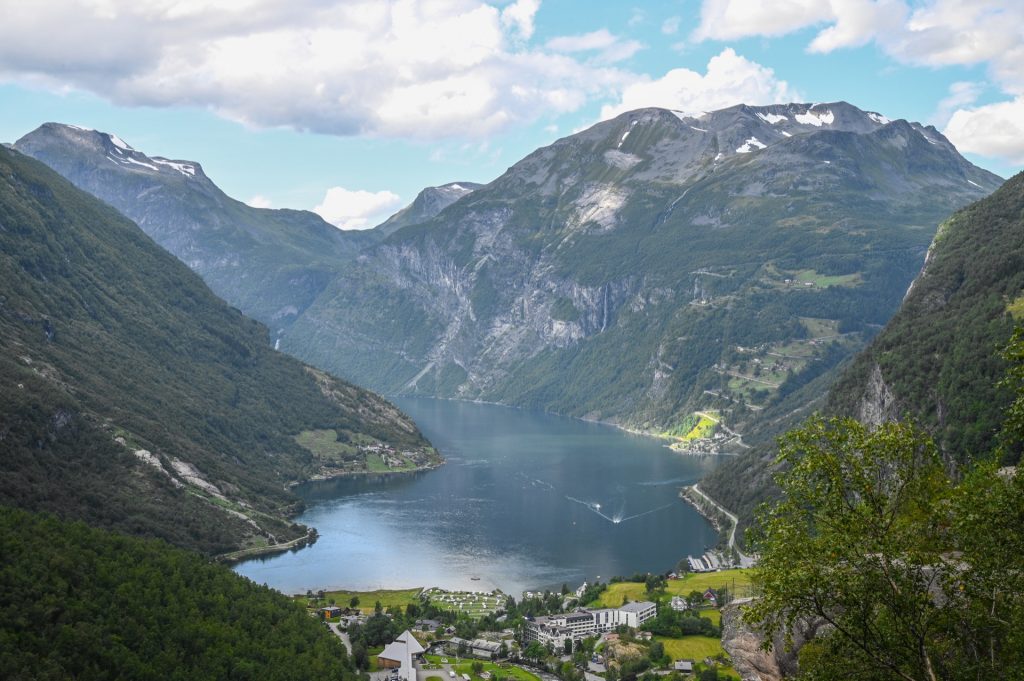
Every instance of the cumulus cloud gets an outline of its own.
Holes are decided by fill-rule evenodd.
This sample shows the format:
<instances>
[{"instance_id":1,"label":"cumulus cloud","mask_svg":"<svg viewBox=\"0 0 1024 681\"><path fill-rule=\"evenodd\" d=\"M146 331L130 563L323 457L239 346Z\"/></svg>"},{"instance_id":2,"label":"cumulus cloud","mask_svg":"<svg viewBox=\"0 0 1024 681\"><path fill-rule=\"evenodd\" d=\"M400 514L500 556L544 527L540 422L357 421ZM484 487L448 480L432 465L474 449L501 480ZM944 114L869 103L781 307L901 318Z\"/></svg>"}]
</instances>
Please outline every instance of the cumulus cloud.
<instances>
[{"instance_id":1,"label":"cumulus cloud","mask_svg":"<svg viewBox=\"0 0 1024 681\"><path fill-rule=\"evenodd\" d=\"M355 230L371 228L382 222L401 205L401 198L396 194L387 190L375 192L360 190L351 190L341 187L332 187L327 190L323 199L313 210L330 223L344 230Z\"/></svg>"},{"instance_id":2,"label":"cumulus cloud","mask_svg":"<svg viewBox=\"0 0 1024 681\"><path fill-rule=\"evenodd\" d=\"M683 68L673 69L659 79L636 82L625 89L619 102L602 108L601 118L606 119L627 111L644 107L659 107L685 111L715 110L741 103L757 105L798 100L799 96L786 81L777 79L773 70L740 56L730 47L710 59L705 74Z\"/></svg>"},{"instance_id":3,"label":"cumulus cloud","mask_svg":"<svg viewBox=\"0 0 1024 681\"><path fill-rule=\"evenodd\" d=\"M790 0L785 3L764 3L759 0L704 0L701 9L701 21L693 36L696 40L731 40L754 36L778 36L809 27L822 27L807 48L813 52L829 52L874 41L891 56L907 63L935 66L965 65L989 62L1009 80L1018 80L1024 86L1024 74L1019 67L1024 36L1024 4L1014 0L926 0L912 4L905 0Z\"/></svg>"},{"instance_id":4,"label":"cumulus cloud","mask_svg":"<svg viewBox=\"0 0 1024 681\"><path fill-rule=\"evenodd\" d=\"M499 8L497 0L240 0L225 3L212 0L94 0L70 3L60 0L8 3L0 27L0 81L30 82L63 91L69 88L90 91L121 105L202 107L246 124L262 127L280 126L338 135L363 134L428 139L485 135L548 115L575 111L591 100L608 97L630 76L601 62L528 46L540 0L518 0Z\"/></svg>"},{"instance_id":5,"label":"cumulus cloud","mask_svg":"<svg viewBox=\"0 0 1024 681\"><path fill-rule=\"evenodd\" d=\"M677 33L680 27L681 19L679 16L674 16L667 19L662 23L661 32L666 35L673 35Z\"/></svg>"},{"instance_id":6,"label":"cumulus cloud","mask_svg":"<svg viewBox=\"0 0 1024 681\"><path fill-rule=\"evenodd\" d=\"M255 208L268 209L273 207L271 200L261 195L255 195L245 202Z\"/></svg>"},{"instance_id":7,"label":"cumulus cloud","mask_svg":"<svg viewBox=\"0 0 1024 681\"><path fill-rule=\"evenodd\" d=\"M982 106L960 109L953 114L942 133L962 152L974 153L989 157L1006 159L1012 163L1024 165L1024 95L1011 100Z\"/></svg>"},{"instance_id":8,"label":"cumulus cloud","mask_svg":"<svg viewBox=\"0 0 1024 681\"><path fill-rule=\"evenodd\" d=\"M503 25L517 29L523 39L530 39L535 29L534 18L540 6L540 0L518 0L502 10L501 17Z\"/></svg>"}]
</instances>

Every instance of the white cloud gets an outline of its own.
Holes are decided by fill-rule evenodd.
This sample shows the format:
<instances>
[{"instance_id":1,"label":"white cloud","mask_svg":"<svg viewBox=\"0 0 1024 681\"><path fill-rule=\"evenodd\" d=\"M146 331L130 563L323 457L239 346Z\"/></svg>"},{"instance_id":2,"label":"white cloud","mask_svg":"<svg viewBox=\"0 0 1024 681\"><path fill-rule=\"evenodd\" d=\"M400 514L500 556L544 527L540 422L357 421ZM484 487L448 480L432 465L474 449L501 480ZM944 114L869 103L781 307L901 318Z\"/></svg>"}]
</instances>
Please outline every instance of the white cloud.
<instances>
[{"instance_id":1,"label":"white cloud","mask_svg":"<svg viewBox=\"0 0 1024 681\"><path fill-rule=\"evenodd\" d=\"M518 0L502 10L501 17L502 23L506 26L515 27L519 32L523 39L530 39L535 29L534 21L536 13L539 9L540 5L540 0Z\"/></svg>"},{"instance_id":2,"label":"white cloud","mask_svg":"<svg viewBox=\"0 0 1024 681\"><path fill-rule=\"evenodd\" d=\"M969 106L975 103L984 89L984 84L964 81L959 81L951 84L949 88L949 94L939 102L935 112L930 118L929 122L939 127L945 126L956 111L963 107Z\"/></svg>"},{"instance_id":3,"label":"white cloud","mask_svg":"<svg viewBox=\"0 0 1024 681\"><path fill-rule=\"evenodd\" d=\"M692 37L697 40L730 40L754 36L777 36L812 27L821 27L808 46L808 51L823 53L873 42L897 62L933 67L986 65L991 82L1011 98L1007 101L973 108L981 86L957 83L938 106L934 118L939 125L948 120L947 135L960 150L1021 163L1021 135L1024 128L1024 2L1018 0L789 0L783 3L765 3L758 0L703 0L700 25Z\"/></svg>"},{"instance_id":4,"label":"white cloud","mask_svg":"<svg viewBox=\"0 0 1024 681\"><path fill-rule=\"evenodd\" d=\"M483 136L508 127L575 110L617 91L631 76L597 59L586 60L529 45L540 0L517 0L500 8L497 0L236 0L94 0L70 3L63 0L6 3L0 29L0 81L29 82L62 91L75 89L93 92L123 106L190 106L209 109L227 118L260 127L280 126L338 135L363 134L428 139Z\"/></svg>"},{"instance_id":5,"label":"white cloud","mask_svg":"<svg viewBox=\"0 0 1024 681\"><path fill-rule=\"evenodd\" d=\"M646 107L660 107L686 111L714 110L741 103L756 105L799 100L798 94L786 82L776 78L773 70L736 54L733 49L727 48L708 62L706 73L702 74L685 68L673 69L657 80L645 80L626 87L618 104L603 106L600 119L607 119L626 111Z\"/></svg>"},{"instance_id":6,"label":"white cloud","mask_svg":"<svg viewBox=\"0 0 1024 681\"><path fill-rule=\"evenodd\" d=\"M1011 100L987 105L957 110L952 116L942 133L961 151L1009 161L1014 164L1024 164L1024 95Z\"/></svg>"},{"instance_id":7,"label":"white cloud","mask_svg":"<svg viewBox=\"0 0 1024 681\"><path fill-rule=\"evenodd\" d=\"M1016 93L1024 91L1024 70L1020 66L1024 57L1024 4L1018 0L927 0L911 3L906 0L789 0L784 3L765 3L758 0L704 0L701 9L701 21L693 36L696 40L731 40L754 36L778 36L809 27L822 27L807 48L813 52L829 52L874 41L889 55L905 63L934 66L989 64L996 80Z\"/></svg>"},{"instance_id":8,"label":"white cloud","mask_svg":"<svg viewBox=\"0 0 1024 681\"><path fill-rule=\"evenodd\" d=\"M271 200L261 195L255 195L245 202L255 208L268 209L273 207Z\"/></svg>"},{"instance_id":9,"label":"white cloud","mask_svg":"<svg viewBox=\"0 0 1024 681\"><path fill-rule=\"evenodd\" d=\"M332 187L327 190L323 199L313 210L330 223L344 230L354 230L371 228L382 222L401 205L401 198L396 194L387 190L375 192L360 190L349 190L342 187Z\"/></svg>"},{"instance_id":10,"label":"white cloud","mask_svg":"<svg viewBox=\"0 0 1024 681\"><path fill-rule=\"evenodd\" d=\"M674 16L667 19L662 23L661 32L666 35L673 35L677 33L680 27L681 19L679 16Z\"/></svg>"},{"instance_id":11,"label":"white cloud","mask_svg":"<svg viewBox=\"0 0 1024 681\"><path fill-rule=\"evenodd\" d=\"M547 42L546 47L551 50L558 52L575 52L605 49L616 43L618 39L606 29L601 29L588 33L579 35L555 37Z\"/></svg>"},{"instance_id":12,"label":"white cloud","mask_svg":"<svg viewBox=\"0 0 1024 681\"><path fill-rule=\"evenodd\" d=\"M627 59L644 47L642 43L634 40L624 40L614 35L606 29L601 29L584 34L565 36L560 36L550 39L546 44L546 48L554 52L562 53L599 52L594 61L600 63L612 63Z\"/></svg>"}]
</instances>

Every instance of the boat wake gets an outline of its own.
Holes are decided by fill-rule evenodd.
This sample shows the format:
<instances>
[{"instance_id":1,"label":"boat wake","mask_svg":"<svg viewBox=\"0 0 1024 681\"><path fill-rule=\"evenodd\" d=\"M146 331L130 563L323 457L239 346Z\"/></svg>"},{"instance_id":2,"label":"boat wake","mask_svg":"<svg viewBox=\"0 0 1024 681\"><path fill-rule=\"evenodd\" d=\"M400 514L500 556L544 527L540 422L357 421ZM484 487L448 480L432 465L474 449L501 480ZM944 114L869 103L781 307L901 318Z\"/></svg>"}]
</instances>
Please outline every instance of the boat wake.
<instances>
[{"instance_id":1,"label":"boat wake","mask_svg":"<svg viewBox=\"0 0 1024 681\"><path fill-rule=\"evenodd\" d=\"M670 503L636 514L625 516L621 510L617 513L610 516L603 512L600 503L586 501L567 495L566 499L575 503L582 505L606 520L614 524L619 524L661 511L674 505Z\"/></svg>"}]
</instances>

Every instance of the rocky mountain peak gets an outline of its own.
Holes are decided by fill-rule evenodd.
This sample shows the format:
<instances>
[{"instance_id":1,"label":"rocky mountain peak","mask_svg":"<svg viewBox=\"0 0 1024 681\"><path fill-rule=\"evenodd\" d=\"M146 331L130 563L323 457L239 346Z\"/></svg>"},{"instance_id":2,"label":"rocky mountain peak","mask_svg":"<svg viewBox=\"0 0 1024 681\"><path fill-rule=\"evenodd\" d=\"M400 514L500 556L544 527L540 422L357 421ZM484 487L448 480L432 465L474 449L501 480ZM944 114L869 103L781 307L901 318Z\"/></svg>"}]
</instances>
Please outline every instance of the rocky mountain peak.
<instances>
[{"instance_id":1,"label":"rocky mountain peak","mask_svg":"<svg viewBox=\"0 0 1024 681\"><path fill-rule=\"evenodd\" d=\"M484 186L478 183L465 181L457 181L438 186L428 187L420 191L412 203L393 215L386 221L376 227L374 231L387 236L406 226L423 222L432 218L456 201Z\"/></svg>"},{"instance_id":2,"label":"rocky mountain peak","mask_svg":"<svg viewBox=\"0 0 1024 681\"><path fill-rule=\"evenodd\" d=\"M49 122L24 136L15 143L15 147L23 152L36 157L51 154L65 154L86 155L99 158L121 170L141 174L180 176L187 180L208 180L198 162L171 159L160 156L151 157L137 150L117 135L113 133L99 131L74 125Z\"/></svg>"}]
</instances>

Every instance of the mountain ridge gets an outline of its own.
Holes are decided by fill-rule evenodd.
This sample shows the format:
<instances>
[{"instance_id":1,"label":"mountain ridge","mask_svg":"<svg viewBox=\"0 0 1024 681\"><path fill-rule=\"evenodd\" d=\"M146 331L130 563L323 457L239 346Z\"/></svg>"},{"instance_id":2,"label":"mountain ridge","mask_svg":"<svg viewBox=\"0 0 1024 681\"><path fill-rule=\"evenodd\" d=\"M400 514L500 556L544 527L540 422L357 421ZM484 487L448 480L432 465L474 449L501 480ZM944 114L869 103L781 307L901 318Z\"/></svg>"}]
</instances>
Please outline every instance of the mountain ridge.
<instances>
[{"instance_id":1,"label":"mountain ridge","mask_svg":"<svg viewBox=\"0 0 1024 681\"><path fill-rule=\"evenodd\" d=\"M161 245L200 274L216 294L276 331L288 325L361 248L379 238L371 233L339 230L311 211L255 208L228 196L211 181L198 162L147 156L119 138L116 134L48 122L16 141L14 148L52 167L80 188L116 207Z\"/></svg>"},{"instance_id":2,"label":"mountain ridge","mask_svg":"<svg viewBox=\"0 0 1024 681\"><path fill-rule=\"evenodd\" d=\"M678 338L727 333L744 305L753 321L735 335L738 345L776 343L818 333L800 318L828 317L848 335L885 322L918 268L937 222L951 210L996 188L1001 179L968 163L934 128L883 117L841 102L732 108L689 115L658 108L628 112L531 153L495 180L455 202L431 220L406 227L361 252L348 272L340 274L282 337L284 350L381 390L493 401L540 408L652 430L667 429L697 407L730 408L725 401L700 404L702 391L717 389L707 372L731 357L712 358L711 336L699 341L701 360L691 362ZM622 369L608 367L618 348L627 348ZM713 318L714 332L699 317Z\"/></svg>"},{"instance_id":3,"label":"mountain ridge","mask_svg":"<svg viewBox=\"0 0 1024 681\"><path fill-rule=\"evenodd\" d=\"M215 297L200 278L110 206L77 189L45 165L16 151L0 148L0 348L0 442L0 503L57 514L128 533L161 538L214 555L243 547L271 546L307 536L307 529L289 520L302 507L288 483L357 467L362 444L382 443L399 450L416 450L435 464L438 458L412 422L388 402L270 349L266 328Z\"/></svg>"}]
</instances>

